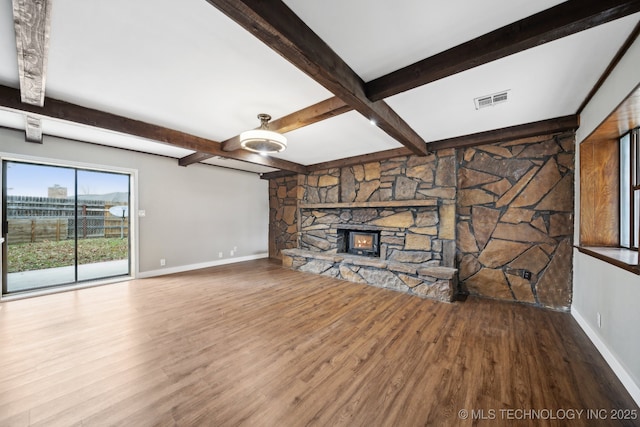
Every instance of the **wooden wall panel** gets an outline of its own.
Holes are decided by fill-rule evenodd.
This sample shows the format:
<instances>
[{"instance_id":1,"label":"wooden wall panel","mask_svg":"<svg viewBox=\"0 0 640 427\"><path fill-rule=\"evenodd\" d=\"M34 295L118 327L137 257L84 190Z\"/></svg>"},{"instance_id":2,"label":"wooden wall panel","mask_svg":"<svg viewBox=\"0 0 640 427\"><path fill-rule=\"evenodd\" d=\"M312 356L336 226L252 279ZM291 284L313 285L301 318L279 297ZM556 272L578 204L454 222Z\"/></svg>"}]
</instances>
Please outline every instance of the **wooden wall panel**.
<instances>
[{"instance_id":1,"label":"wooden wall panel","mask_svg":"<svg viewBox=\"0 0 640 427\"><path fill-rule=\"evenodd\" d=\"M580 240L580 245L593 245L594 237L596 233L595 211L594 206L596 205L595 196L595 187L594 147L594 143L583 142L580 146Z\"/></svg>"},{"instance_id":2,"label":"wooden wall panel","mask_svg":"<svg viewBox=\"0 0 640 427\"><path fill-rule=\"evenodd\" d=\"M580 229L580 245L585 246L618 246L619 242L619 145L616 139L594 141L586 141L580 144L580 180L581 184Z\"/></svg>"}]
</instances>

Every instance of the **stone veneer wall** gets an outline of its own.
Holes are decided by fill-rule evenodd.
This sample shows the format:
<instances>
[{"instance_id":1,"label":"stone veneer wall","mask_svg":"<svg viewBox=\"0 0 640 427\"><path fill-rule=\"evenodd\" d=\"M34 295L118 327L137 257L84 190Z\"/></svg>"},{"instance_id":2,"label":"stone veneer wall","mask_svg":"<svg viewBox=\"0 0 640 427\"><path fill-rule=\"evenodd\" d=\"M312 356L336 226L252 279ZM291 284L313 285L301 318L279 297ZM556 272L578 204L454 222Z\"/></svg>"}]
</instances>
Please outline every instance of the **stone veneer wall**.
<instances>
[{"instance_id":1,"label":"stone veneer wall","mask_svg":"<svg viewBox=\"0 0 640 427\"><path fill-rule=\"evenodd\" d=\"M500 144L482 146L460 150L458 154L457 256L461 289L471 294L506 300L514 300L557 309L569 310L572 296L572 249L573 225L574 133L560 135L523 139ZM523 277L524 271L532 272L530 280Z\"/></svg>"},{"instance_id":2,"label":"stone veneer wall","mask_svg":"<svg viewBox=\"0 0 640 427\"><path fill-rule=\"evenodd\" d=\"M299 175L289 176L269 180L269 202L270 206L269 237L269 258L282 259L281 249L298 248L297 217L297 209L298 201L301 196L301 187L298 185Z\"/></svg>"},{"instance_id":3,"label":"stone veneer wall","mask_svg":"<svg viewBox=\"0 0 640 427\"><path fill-rule=\"evenodd\" d=\"M411 227L430 228L431 248L443 266L453 266L459 269L460 290L474 295L520 302L566 310L571 304L573 209L574 133L561 135L537 137L458 150L443 150L425 157L410 156L336 169L315 172L309 175L274 179L270 181L271 222L270 229L270 256L281 259L280 250L288 248L305 248L319 251L328 246L308 235L305 242L297 232L298 204L354 203L433 199L437 202L438 210L437 224ZM363 224L410 210L414 219L419 218L415 207L392 210L376 207L375 215L363 221L362 215L374 215L372 210L361 208L346 212L342 208L331 211L314 209L301 209L301 224L310 232L321 216L333 215L344 221L355 216ZM402 236L388 235L387 250L412 250L412 240L425 249L429 246L418 233L410 232ZM448 245L454 238L455 265L451 265L450 256L444 246L438 258L439 241ZM530 281L521 277L524 269L532 273ZM323 238L321 226L314 232ZM458 212L451 215L452 207Z\"/></svg>"}]
</instances>

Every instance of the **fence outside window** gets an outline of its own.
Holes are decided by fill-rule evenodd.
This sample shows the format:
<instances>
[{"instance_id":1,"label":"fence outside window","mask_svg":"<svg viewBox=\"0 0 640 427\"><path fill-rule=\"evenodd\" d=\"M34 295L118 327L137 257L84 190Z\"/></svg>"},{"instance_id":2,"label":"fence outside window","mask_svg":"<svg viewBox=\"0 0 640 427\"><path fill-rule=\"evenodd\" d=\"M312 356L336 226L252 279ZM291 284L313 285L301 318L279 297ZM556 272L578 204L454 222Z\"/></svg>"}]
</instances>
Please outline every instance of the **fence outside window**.
<instances>
[{"instance_id":1,"label":"fence outside window","mask_svg":"<svg viewBox=\"0 0 640 427\"><path fill-rule=\"evenodd\" d=\"M76 217L78 238L103 238L128 237L128 231L129 219L115 216L109 213L109 207L127 205L110 201L90 200L83 200L80 195L77 202L77 212L75 207L76 203L75 199L24 196L7 196L6 204L8 228L8 244L25 243L30 243L42 241L60 241L74 238L76 230Z\"/></svg>"}]
</instances>

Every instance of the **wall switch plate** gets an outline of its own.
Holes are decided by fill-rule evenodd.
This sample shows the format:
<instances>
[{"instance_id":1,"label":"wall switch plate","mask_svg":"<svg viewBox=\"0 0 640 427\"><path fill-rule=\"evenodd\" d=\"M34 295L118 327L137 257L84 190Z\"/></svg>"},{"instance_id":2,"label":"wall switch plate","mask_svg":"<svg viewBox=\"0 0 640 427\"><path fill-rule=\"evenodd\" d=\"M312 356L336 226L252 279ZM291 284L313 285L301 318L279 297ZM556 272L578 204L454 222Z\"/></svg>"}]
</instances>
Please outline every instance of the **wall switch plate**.
<instances>
[{"instance_id":1,"label":"wall switch plate","mask_svg":"<svg viewBox=\"0 0 640 427\"><path fill-rule=\"evenodd\" d=\"M162 258L161 260L160 258L160 266L165 266L166 264L166 259Z\"/></svg>"}]
</instances>

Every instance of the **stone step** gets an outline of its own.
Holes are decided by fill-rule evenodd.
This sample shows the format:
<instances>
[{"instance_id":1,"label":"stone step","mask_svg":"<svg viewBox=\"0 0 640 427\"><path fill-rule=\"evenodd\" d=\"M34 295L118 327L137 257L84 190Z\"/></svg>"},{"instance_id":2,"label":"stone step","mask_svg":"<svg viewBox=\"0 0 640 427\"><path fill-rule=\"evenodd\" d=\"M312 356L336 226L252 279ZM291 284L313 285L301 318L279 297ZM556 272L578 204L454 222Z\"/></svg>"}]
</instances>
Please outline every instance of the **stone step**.
<instances>
[{"instance_id":1,"label":"stone step","mask_svg":"<svg viewBox=\"0 0 640 427\"><path fill-rule=\"evenodd\" d=\"M457 280L457 269L448 267L436 266L425 263L404 263L388 261L377 258L330 252L323 252L298 249L283 249L283 266L297 270L330 276L353 282L382 287L440 301L450 302L454 300Z\"/></svg>"}]
</instances>

